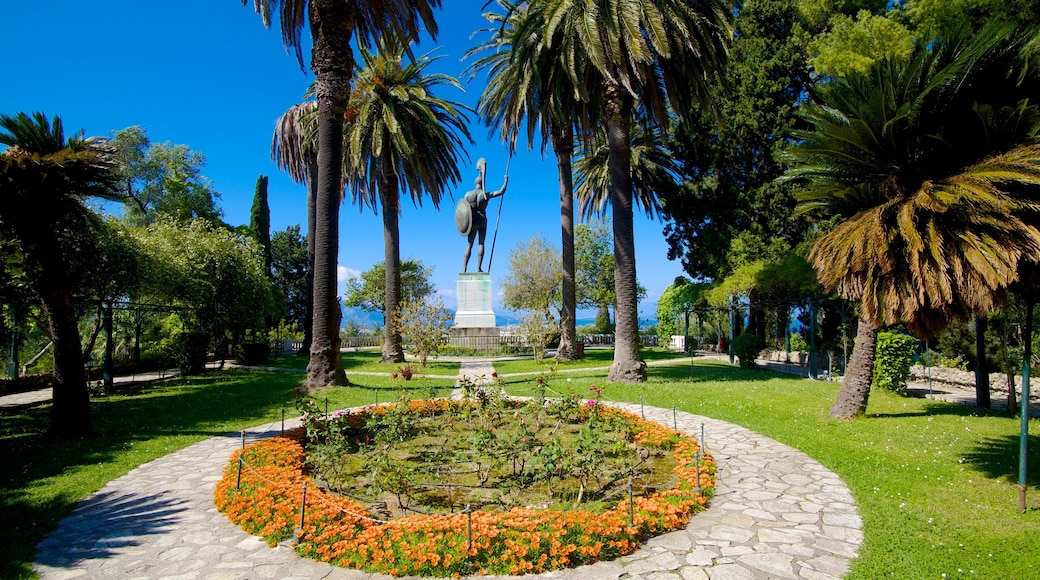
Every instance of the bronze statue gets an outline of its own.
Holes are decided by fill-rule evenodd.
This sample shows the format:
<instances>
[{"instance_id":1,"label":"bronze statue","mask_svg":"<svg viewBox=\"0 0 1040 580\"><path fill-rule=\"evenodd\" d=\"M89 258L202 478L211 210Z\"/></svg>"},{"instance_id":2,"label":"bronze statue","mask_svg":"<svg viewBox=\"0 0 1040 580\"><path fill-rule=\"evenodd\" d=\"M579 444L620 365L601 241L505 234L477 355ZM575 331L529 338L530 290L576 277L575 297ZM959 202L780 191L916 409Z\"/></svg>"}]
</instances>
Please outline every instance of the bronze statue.
<instances>
[{"instance_id":1,"label":"bronze statue","mask_svg":"<svg viewBox=\"0 0 1040 580\"><path fill-rule=\"evenodd\" d=\"M478 241L477 255L478 263L478 272L483 272L482 267L487 224L486 208L490 199L501 196L505 193L508 182L508 174L504 178L504 183L501 189L493 192L486 192L485 184L486 164L485 159L481 158L477 162L478 176L475 181L475 189L470 191L458 202L455 213L457 229L461 235L467 237L467 244L464 254L464 266L462 272L466 272L474 240Z\"/></svg>"}]
</instances>

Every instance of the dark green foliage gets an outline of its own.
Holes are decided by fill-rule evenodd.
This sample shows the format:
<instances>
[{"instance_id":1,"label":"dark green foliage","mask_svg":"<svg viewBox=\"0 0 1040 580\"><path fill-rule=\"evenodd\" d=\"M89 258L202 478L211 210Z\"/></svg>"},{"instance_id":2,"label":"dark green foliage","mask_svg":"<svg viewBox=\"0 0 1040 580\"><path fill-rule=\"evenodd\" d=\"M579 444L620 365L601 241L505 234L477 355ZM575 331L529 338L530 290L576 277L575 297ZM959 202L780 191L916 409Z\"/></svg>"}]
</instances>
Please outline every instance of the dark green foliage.
<instances>
[{"instance_id":1,"label":"dark green foliage","mask_svg":"<svg viewBox=\"0 0 1040 580\"><path fill-rule=\"evenodd\" d=\"M936 366L951 366L971 370L976 369L975 322L959 322L949 325L931 346L940 355L935 362ZM990 316L985 335L986 363L986 371L991 373L1005 370L1005 363L1001 343L1001 334L1006 326L1005 315L997 312ZM1017 325L1013 325L1010 329L1012 333L1008 340L1013 348L1020 350L1021 339L1017 334Z\"/></svg>"},{"instance_id":2,"label":"dark green foliage","mask_svg":"<svg viewBox=\"0 0 1040 580\"><path fill-rule=\"evenodd\" d=\"M709 111L684 113L680 121L673 126L671 148L682 168L685 185L677 195L662 195L670 258L681 259L683 267L693 278L722 279L740 264L760 259L779 259L782 253L800 242L806 222L790 217L794 206L791 186L772 181L784 171L774 156L788 143L783 136L794 124L793 108L810 83L804 51L795 37L794 26L799 17L793 2L781 0L750 0L743 2L734 25L737 31L725 70L712 85L721 123Z\"/></svg>"},{"instance_id":3,"label":"dark green foliage","mask_svg":"<svg viewBox=\"0 0 1040 580\"><path fill-rule=\"evenodd\" d=\"M756 360L759 354L764 348L764 344L758 336L750 332L746 332L734 338L733 343L733 351L738 358L739 364L741 368L754 368L756 365Z\"/></svg>"},{"instance_id":4,"label":"dark green foliage","mask_svg":"<svg viewBox=\"0 0 1040 580\"><path fill-rule=\"evenodd\" d=\"M907 381L910 375L910 368L919 349L921 343L910 335L888 332L880 332L878 336L873 371L873 387L884 389L906 396Z\"/></svg>"},{"instance_id":5,"label":"dark green foliage","mask_svg":"<svg viewBox=\"0 0 1040 580\"><path fill-rule=\"evenodd\" d=\"M597 311L594 322L593 334L608 334L613 332L614 326L611 321L610 310L605 306L601 306Z\"/></svg>"},{"instance_id":6,"label":"dark green foliage","mask_svg":"<svg viewBox=\"0 0 1040 580\"><path fill-rule=\"evenodd\" d=\"M285 317L293 328L303 330L306 323L308 299L307 290L307 274L308 270L307 253L307 243L300 231L300 224L290 226L283 231L274 232L271 242L271 265L272 279L275 289L275 300L284 307Z\"/></svg>"},{"instance_id":7,"label":"dark green foliage","mask_svg":"<svg viewBox=\"0 0 1040 580\"><path fill-rule=\"evenodd\" d=\"M210 335L204 332L182 332L175 337L173 343L173 357L176 365L182 375L197 375L202 373L205 368L206 356L210 341Z\"/></svg>"},{"instance_id":8,"label":"dark green foliage","mask_svg":"<svg viewBox=\"0 0 1040 580\"><path fill-rule=\"evenodd\" d=\"M257 180L250 218L250 232L263 249L265 270L269 276L272 263L272 244L270 230L270 210L268 200L268 186L269 178L265 175L260 175Z\"/></svg>"},{"instance_id":9,"label":"dark green foliage","mask_svg":"<svg viewBox=\"0 0 1040 580\"><path fill-rule=\"evenodd\" d=\"M236 347L235 352L236 361L245 365L254 365L263 364L267 362L270 355L270 345L266 342L258 342L254 343L244 343Z\"/></svg>"}]
</instances>

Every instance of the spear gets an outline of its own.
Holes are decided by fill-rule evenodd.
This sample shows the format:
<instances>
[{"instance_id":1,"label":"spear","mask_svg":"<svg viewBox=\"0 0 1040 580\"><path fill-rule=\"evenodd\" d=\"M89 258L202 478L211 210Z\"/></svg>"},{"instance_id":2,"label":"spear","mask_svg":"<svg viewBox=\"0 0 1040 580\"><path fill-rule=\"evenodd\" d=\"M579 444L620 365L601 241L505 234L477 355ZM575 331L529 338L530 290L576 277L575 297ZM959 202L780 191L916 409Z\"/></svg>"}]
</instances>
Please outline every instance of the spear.
<instances>
[{"instance_id":1,"label":"spear","mask_svg":"<svg viewBox=\"0 0 1040 580\"><path fill-rule=\"evenodd\" d=\"M497 234L499 226L502 210L504 203L504 191L501 199L497 217L495 231L493 235L493 240L490 255L489 257L488 272L490 274L491 267L493 260L495 245L497 241ZM508 171L511 160L512 152L508 157L505 172L505 177L508 178Z\"/></svg>"}]
</instances>

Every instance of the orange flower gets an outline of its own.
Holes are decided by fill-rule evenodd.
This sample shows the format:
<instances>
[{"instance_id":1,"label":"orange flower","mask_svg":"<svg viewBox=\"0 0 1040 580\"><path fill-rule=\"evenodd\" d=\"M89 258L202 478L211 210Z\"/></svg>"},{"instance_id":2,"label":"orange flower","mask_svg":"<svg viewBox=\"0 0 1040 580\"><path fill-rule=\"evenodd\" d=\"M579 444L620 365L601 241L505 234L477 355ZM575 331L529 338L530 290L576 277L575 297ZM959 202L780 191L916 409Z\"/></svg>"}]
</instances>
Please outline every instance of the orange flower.
<instances>
[{"instance_id":1,"label":"orange flower","mask_svg":"<svg viewBox=\"0 0 1040 580\"><path fill-rule=\"evenodd\" d=\"M472 512L473 534L469 551L465 549L466 516L412 516L387 525L368 520L364 506L352 500L330 495L308 485L306 517L297 550L304 555L338 565L394 574L450 575L458 578L464 573L529 573L626 555L636 550L637 542L655 533L681 527L704 506L714 484L716 466L708 453L693 461L699 449L697 442L674 430L614 408L597 406L598 417L623 422L622 432L632 433L638 443L672 450L678 482L673 488L635 499L633 525L628 525L628 501L621 502L613 509L599 515L580 510L567 512L514 509L504 513ZM213 496L218 509L247 532L260 534L272 545L291 538L299 519L302 488L307 479L302 470L305 457L301 443L304 433L302 427L279 437L259 441L233 453ZM414 413L437 413L459 404L442 400L409 402L408 409ZM366 413L385 414L391 404L349 413L348 420L362 425ZM243 469L238 487L238 459L240 455L249 468Z\"/></svg>"}]
</instances>

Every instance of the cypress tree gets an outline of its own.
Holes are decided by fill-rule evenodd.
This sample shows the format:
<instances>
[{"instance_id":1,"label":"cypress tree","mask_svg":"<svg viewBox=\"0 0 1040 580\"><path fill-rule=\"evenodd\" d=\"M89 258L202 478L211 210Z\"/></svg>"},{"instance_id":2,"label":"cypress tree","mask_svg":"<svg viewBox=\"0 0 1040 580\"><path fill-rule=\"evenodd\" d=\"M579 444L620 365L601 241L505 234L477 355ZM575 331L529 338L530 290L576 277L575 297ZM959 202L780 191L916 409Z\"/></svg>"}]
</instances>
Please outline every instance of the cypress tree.
<instances>
[{"instance_id":1,"label":"cypress tree","mask_svg":"<svg viewBox=\"0 0 1040 580\"><path fill-rule=\"evenodd\" d=\"M272 258L270 228L270 210L268 200L268 176L260 175L257 180L250 218L250 231L262 248L264 257L265 271L270 277Z\"/></svg>"}]
</instances>

